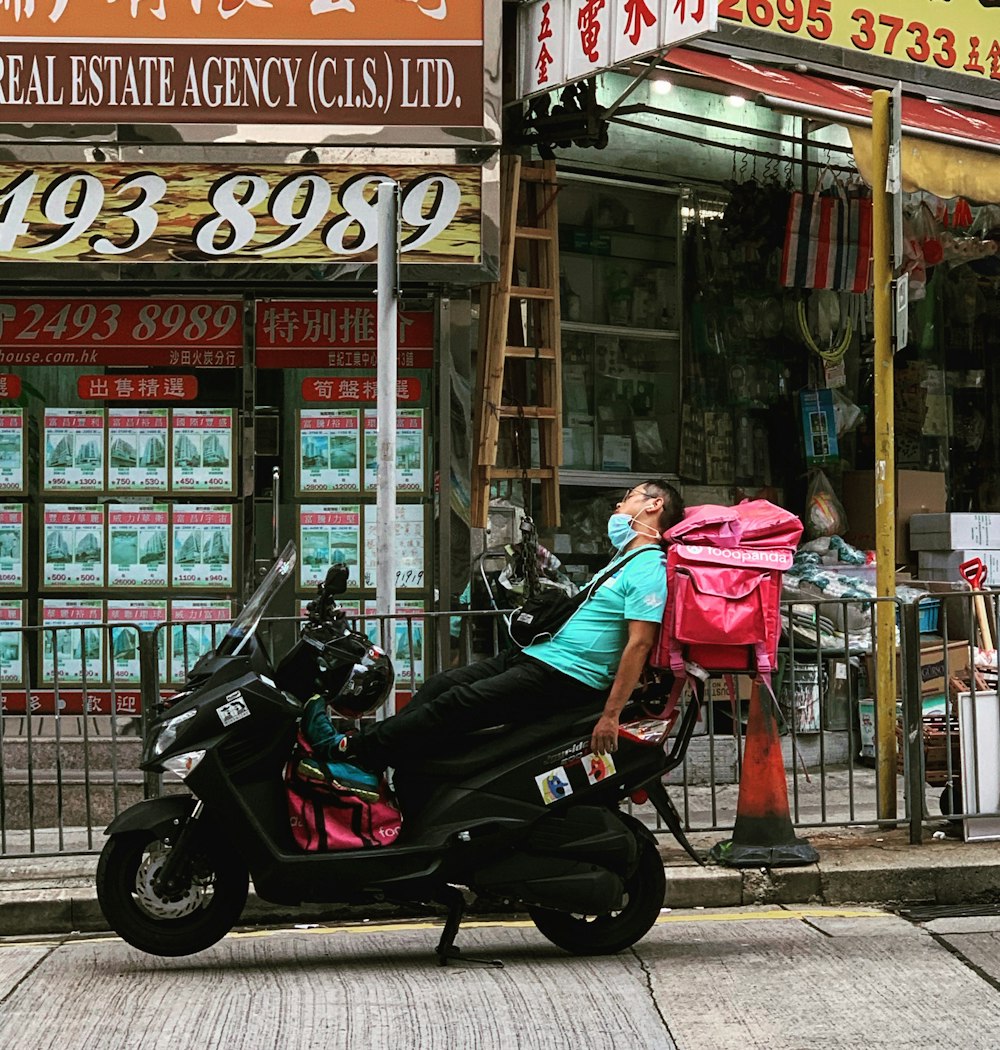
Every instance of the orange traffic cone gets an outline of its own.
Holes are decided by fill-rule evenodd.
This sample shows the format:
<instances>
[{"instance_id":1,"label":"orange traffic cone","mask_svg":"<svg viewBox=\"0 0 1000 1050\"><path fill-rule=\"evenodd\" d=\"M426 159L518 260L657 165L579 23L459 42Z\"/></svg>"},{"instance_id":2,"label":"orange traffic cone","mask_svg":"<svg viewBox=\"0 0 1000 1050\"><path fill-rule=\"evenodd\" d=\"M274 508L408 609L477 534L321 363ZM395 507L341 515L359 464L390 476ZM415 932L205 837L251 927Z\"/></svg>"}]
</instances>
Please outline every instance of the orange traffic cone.
<instances>
[{"instance_id":1,"label":"orange traffic cone","mask_svg":"<svg viewBox=\"0 0 1000 1050\"><path fill-rule=\"evenodd\" d=\"M773 699L769 696L761 697L760 684L755 682L751 692L748 721L739 789L736 822L732 839L716 844L709 854L719 863L734 867L785 867L816 863L819 855L808 842L795 836L790 816L785 770Z\"/></svg>"}]
</instances>

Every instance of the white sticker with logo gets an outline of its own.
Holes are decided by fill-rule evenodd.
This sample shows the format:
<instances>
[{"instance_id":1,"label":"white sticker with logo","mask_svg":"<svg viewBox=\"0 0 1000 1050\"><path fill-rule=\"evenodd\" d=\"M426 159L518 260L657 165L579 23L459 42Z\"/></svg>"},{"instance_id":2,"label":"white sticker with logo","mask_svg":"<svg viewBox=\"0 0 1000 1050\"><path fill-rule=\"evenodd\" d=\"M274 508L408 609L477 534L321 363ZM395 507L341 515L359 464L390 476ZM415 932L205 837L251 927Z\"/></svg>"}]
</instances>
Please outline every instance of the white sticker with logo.
<instances>
[{"instance_id":1,"label":"white sticker with logo","mask_svg":"<svg viewBox=\"0 0 1000 1050\"><path fill-rule=\"evenodd\" d=\"M612 755L591 753L583 757L583 765L589 784L594 785L617 772Z\"/></svg>"},{"instance_id":2,"label":"white sticker with logo","mask_svg":"<svg viewBox=\"0 0 1000 1050\"><path fill-rule=\"evenodd\" d=\"M568 776L563 766L559 766L535 777L536 784L546 805L553 803L572 794L573 790L570 785Z\"/></svg>"},{"instance_id":3,"label":"white sticker with logo","mask_svg":"<svg viewBox=\"0 0 1000 1050\"><path fill-rule=\"evenodd\" d=\"M217 713L223 725L227 726L250 716L250 711L241 694L237 692L227 697L227 702L218 709Z\"/></svg>"}]
</instances>

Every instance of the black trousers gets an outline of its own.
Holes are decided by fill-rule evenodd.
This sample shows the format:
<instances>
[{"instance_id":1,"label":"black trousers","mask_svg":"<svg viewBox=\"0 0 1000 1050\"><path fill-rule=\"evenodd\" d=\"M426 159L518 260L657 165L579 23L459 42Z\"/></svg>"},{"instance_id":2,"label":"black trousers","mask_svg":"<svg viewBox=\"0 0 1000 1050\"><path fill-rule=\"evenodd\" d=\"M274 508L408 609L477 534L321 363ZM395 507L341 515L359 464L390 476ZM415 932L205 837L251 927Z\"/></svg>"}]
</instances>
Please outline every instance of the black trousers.
<instances>
[{"instance_id":1,"label":"black trousers","mask_svg":"<svg viewBox=\"0 0 1000 1050\"><path fill-rule=\"evenodd\" d=\"M562 710L593 710L596 717L602 709L609 690L593 688L520 652L506 653L459 668L448 669L430 677L400 714L364 727L352 740L352 749L362 764L374 769L397 764L399 758L416 752L436 755L454 753L462 736L470 731L502 724L523 724Z\"/></svg>"}]
</instances>

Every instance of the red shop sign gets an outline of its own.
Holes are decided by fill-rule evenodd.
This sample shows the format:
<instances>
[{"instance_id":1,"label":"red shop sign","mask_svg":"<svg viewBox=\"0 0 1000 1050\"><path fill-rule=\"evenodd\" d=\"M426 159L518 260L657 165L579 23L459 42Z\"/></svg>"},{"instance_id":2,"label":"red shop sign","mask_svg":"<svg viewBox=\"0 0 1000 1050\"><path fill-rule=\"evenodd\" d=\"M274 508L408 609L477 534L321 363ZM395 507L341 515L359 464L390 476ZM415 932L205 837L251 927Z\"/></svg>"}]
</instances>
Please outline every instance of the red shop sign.
<instances>
[{"instance_id":1,"label":"red shop sign","mask_svg":"<svg viewBox=\"0 0 1000 1050\"><path fill-rule=\"evenodd\" d=\"M264 368L307 367L375 369L376 365L377 333L376 304L372 301L272 301L257 304L255 330L258 366ZM401 311L399 318L398 341L398 366L402 368L432 368L435 320L432 311Z\"/></svg>"},{"instance_id":2,"label":"red shop sign","mask_svg":"<svg viewBox=\"0 0 1000 1050\"><path fill-rule=\"evenodd\" d=\"M17 398L21 393L22 388L20 377L12 374L0 374L0 399Z\"/></svg>"},{"instance_id":3,"label":"red shop sign","mask_svg":"<svg viewBox=\"0 0 1000 1050\"><path fill-rule=\"evenodd\" d=\"M121 374L117 375L85 375L78 378L78 396L84 400L169 401L193 401L198 395L198 380L195 376L177 375L135 374L130 375Z\"/></svg>"},{"instance_id":4,"label":"red shop sign","mask_svg":"<svg viewBox=\"0 0 1000 1050\"><path fill-rule=\"evenodd\" d=\"M58 365L214 367L234 367L243 363L242 303L234 300L174 298L170 299L12 298L0 300L0 365L45 366Z\"/></svg>"},{"instance_id":5,"label":"red shop sign","mask_svg":"<svg viewBox=\"0 0 1000 1050\"><path fill-rule=\"evenodd\" d=\"M377 379L373 376L307 377L302 384L302 397L305 402L375 402L377 398ZM415 377L398 377L396 387L397 402L419 402L422 388L420 379Z\"/></svg>"}]
</instances>

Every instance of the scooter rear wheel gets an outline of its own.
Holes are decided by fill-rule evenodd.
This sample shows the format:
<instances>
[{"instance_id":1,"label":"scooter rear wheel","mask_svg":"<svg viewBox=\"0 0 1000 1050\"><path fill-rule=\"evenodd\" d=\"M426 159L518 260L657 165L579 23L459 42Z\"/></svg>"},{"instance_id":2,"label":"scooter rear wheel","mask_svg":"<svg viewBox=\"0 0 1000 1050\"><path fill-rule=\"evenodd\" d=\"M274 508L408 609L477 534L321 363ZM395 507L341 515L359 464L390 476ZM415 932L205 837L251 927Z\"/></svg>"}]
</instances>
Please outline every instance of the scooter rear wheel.
<instances>
[{"instance_id":1,"label":"scooter rear wheel","mask_svg":"<svg viewBox=\"0 0 1000 1050\"><path fill-rule=\"evenodd\" d=\"M128 943L148 953L163 956L182 956L200 951L215 943L230 931L241 915L248 894L248 874L244 865L230 855L216 842L203 838L191 845L191 860L183 888L169 899L155 892L153 881L170 848L154 828L110 837L102 852L97 871L97 893L102 910L111 927Z\"/></svg>"},{"instance_id":2,"label":"scooter rear wheel","mask_svg":"<svg viewBox=\"0 0 1000 1050\"><path fill-rule=\"evenodd\" d=\"M636 869L625 881L625 902L622 910L602 915L578 915L529 906L528 912L537 929L551 942L568 952L578 955L602 955L618 953L638 942L652 927L664 904L666 883L663 863L656 845L642 833L635 831L639 852ZM631 819L622 814L620 819L631 824Z\"/></svg>"}]
</instances>

